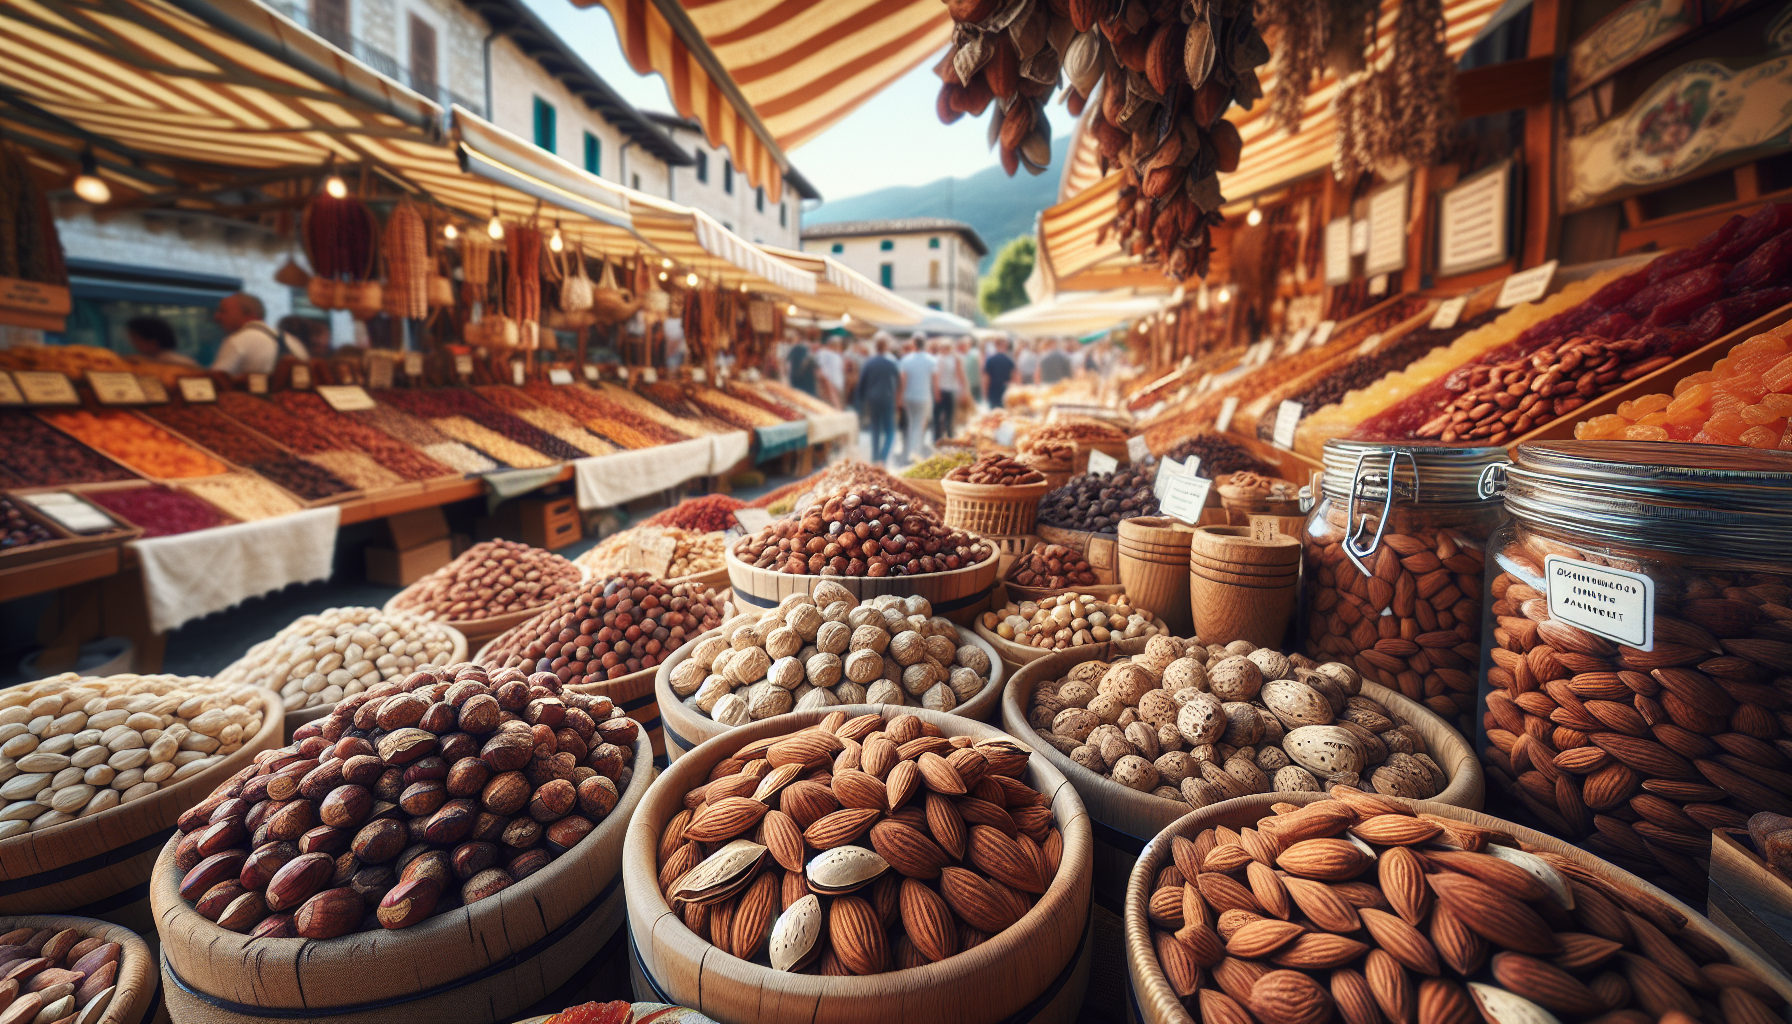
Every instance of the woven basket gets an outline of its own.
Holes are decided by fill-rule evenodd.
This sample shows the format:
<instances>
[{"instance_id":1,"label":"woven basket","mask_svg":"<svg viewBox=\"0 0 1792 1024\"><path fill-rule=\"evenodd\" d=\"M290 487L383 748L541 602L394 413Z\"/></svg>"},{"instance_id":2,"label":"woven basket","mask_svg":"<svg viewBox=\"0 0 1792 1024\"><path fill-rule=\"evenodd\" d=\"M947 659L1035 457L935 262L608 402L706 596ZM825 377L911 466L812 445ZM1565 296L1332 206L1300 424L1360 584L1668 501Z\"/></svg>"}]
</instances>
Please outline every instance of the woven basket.
<instances>
[{"instance_id":1,"label":"woven basket","mask_svg":"<svg viewBox=\"0 0 1792 1024\"><path fill-rule=\"evenodd\" d=\"M0 934L23 928L58 930L72 929L84 937L97 937L120 945L114 990L106 1010L96 1018L94 1024L137 1024L149 1021L160 1003L155 952L142 936L131 930L106 921L82 917L60 916L0 916ZM156 940L152 931L150 941Z\"/></svg>"},{"instance_id":2,"label":"woven basket","mask_svg":"<svg viewBox=\"0 0 1792 1024\"><path fill-rule=\"evenodd\" d=\"M1031 485L1009 486L974 484L945 479L941 481L946 501L944 521L948 527L986 535L1008 535L1032 533L1035 526L1040 498L1053 488L1049 481Z\"/></svg>"}]
</instances>

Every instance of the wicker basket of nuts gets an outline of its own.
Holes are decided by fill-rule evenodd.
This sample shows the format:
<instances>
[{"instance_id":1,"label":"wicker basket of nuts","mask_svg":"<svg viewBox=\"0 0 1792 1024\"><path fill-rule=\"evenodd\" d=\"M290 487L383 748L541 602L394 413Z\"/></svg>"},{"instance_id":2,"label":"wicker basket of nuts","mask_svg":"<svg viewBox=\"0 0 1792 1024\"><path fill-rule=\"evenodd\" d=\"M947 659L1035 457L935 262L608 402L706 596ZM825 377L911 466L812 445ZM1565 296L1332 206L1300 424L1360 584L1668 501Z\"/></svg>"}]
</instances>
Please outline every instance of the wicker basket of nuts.
<instances>
[{"instance_id":1,"label":"wicker basket of nuts","mask_svg":"<svg viewBox=\"0 0 1792 1024\"><path fill-rule=\"evenodd\" d=\"M932 613L925 598L884 596L860 603L835 582L823 581L813 594L791 594L778 608L736 618L676 651L663 665L654 683L669 755L675 759L702 742L747 723L790 712L859 704L919 707L985 721L993 718L1003 689L1004 668L994 649L972 632Z\"/></svg>"},{"instance_id":2,"label":"wicker basket of nuts","mask_svg":"<svg viewBox=\"0 0 1792 1024\"><path fill-rule=\"evenodd\" d=\"M1031 533L1035 525L1039 499L1053 487L1043 472L1011 457L993 452L980 457L974 464L958 467L940 481L946 495L945 521L948 526L981 534L1002 535Z\"/></svg>"},{"instance_id":3,"label":"wicker basket of nuts","mask_svg":"<svg viewBox=\"0 0 1792 1024\"><path fill-rule=\"evenodd\" d=\"M933 1021L1074 1020L1083 1001L1088 955L1090 826L1074 791L1054 769L990 726L924 711L859 707L799 713L755 723L704 744L666 770L630 823L624 869L638 980L649 991L723 1021L807 1024L818 1018L887 1024Z\"/></svg>"},{"instance_id":4,"label":"wicker basket of nuts","mask_svg":"<svg viewBox=\"0 0 1792 1024\"><path fill-rule=\"evenodd\" d=\"M137 1024L147 1021L158 994L155 955L140 936L127 928L92 918L60 916L0 917L0 963L9 977L0 984L0 1019L27 1022L39 1019L76 1021L80 1024Z\"/></svg>"},{"instance_id":5,"label":"wicker basket of nuts","mask_svg":"<svg viewBox=\"0 0 1792 1024\"><path fill-rule=\"evenodd\" d=\"M0 912L35 913L89 905L116 897L149 880L163 833L217 784L281 741L283 714L278 696L261 687L221 685L208 678L160 675L89 677L66 674L0 692L0 735L8 736L0 750L9 762L0 795L6 802L0 836L0 878L7 879ZM148 910L140 898L117 912L121 916Z\"/></svg>"},{"instance_id":6,"label":"wicker basket of nuts","mask_svg":"<svg viewBox=\"0 0 1792 1024\"><path fill-rule=\"evenodd\" d=\"M1133 870L1125 902L1127 957L1136 1003L1146 1024L1191 1024L1195 1020L1293 1024L1380 1020L1514 1024L1583 1019L1607 1021L1775 1021L1792 998L1792 979L1666 893L1559 839L1463 808L1431 801L1409 801L1338 787L1331 792L1252 796L1196 810L1159 833Z\"/></svg>"},{"instance_id":7,"label":"wicker basket of nuts","mask_svg":"<svg viewBox=\"0 0 1792 1024\"><path fill-rule=\"evenodd\" d=\"M1313 791L1337 781L1479 807L1483 799L1482 776L1471 747L1435 714L1387 689L1361 681L1346 665L1315 665L1237 642L1227 647L1158 636L1068 649L1030 663L1012 675L1003 700L1003 725L1057 765L1078 787L1092 815L1106 827L1097 843L1097 865L1119 869L1097 879L1117 886L1127 864L1156 831L1191 809L1255 793Z\"/></svg>"},{"instance_id":8,"label":"wicker basket of nuts","mask_svg":"<svg viewBox=\"0 0 1792 1024\"><path fill-rule=\"evenodd\" d=\"M512 1016L564 983L614 933L621 898L616 882L624 825L653 775L651 753L636 723L606 698L572 694L555 675L461 664L417 673L400 684L381 683L338 704L329 716L299 729L291 746L265 752L180 818L180 834L163 848L150 889L162 940L164 982L174 1018L234 1022L313 1013L344 1022L482 1021Z\"/></svg>"}]
</instances>

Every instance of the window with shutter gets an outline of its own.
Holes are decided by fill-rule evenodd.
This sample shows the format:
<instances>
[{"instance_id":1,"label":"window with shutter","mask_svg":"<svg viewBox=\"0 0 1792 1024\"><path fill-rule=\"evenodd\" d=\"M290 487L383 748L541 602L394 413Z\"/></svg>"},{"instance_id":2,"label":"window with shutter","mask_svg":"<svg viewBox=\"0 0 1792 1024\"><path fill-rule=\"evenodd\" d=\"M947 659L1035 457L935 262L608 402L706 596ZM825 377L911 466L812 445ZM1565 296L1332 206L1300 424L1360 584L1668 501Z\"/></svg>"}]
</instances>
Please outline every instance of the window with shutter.
<instances>
[{"instance_id":1,"label":"window with shutter","mask_svg":"<svg viewBox=\"0 0 1792 1024\"><path fill-rule=\"evenodd\" d=\"M437 50L437 37L435 28L414 14L408 16L410 47L409 59L411 84L415 90L432 99L438 94Z\"/></svg>"},{"instance_id":2,"label":"window with shutter","mask_svg":"<svg viewBox=\"0 0 1792 1024\"><path fill-rule=\"evenodd\" d=\"M343 50L352 50L348 0L311 0L311 26L316 33Z\"/></svg>"}]
</instances>

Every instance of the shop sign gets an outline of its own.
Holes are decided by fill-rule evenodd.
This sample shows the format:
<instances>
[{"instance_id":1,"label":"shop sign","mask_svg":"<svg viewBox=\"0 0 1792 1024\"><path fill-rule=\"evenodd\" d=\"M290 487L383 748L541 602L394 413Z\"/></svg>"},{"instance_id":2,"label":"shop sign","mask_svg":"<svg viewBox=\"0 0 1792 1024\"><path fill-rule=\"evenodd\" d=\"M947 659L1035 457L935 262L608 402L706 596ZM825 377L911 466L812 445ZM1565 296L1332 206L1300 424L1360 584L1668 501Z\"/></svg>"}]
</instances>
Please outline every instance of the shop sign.
<instances>
[{"instance_id":1,"label":"shop sign","mask_svg":"<svg viewBox=\"0 0 1792 1024\"><path fill-rule=\"evenodd\" d=\"M1369 198L1368 233L1364 270L1365 275L1380 275L1406 267L1407 196L1409 183L1403 180L1373 193ZM1385 279L1382 284L1382 292L1386 290Z\"/></svg>"},{"instance_id":2,"label":"shop sign","mask_svg":"<svg viewBox=\"0 0 1792 1024\"><path fill-rule=\"evenodd\" d=\"M1348 217L1341 217L1328 222L1324 232L1324 283L1329 286L1347 284L1351 277L1350 221Z\"/></svg>"},{"instance_id":3,"label":"shop sign","mask_svg":"<svg viewBox=\"0 0 1792 1024\"><path fill-rule=\"evenodd\" d=\"M1698 23L1696 0L1633 0L1597 24L1570 48L1567 64L1568 94L1575 94L1692 30Z\"/></svg>"},{"instance_id":4,"label":"shop sign","mask_svg":"<svg viewBox=\"0 0 1792 1024\"><path fill-rule=\"evenodd\" d=\"M316 388L318 396L338 412L366 411L376 408L374 400L362 387L353 385L321 385Z\"/></svg>"},{"instance_id":5,"label":"shop sign","mask_svg":"<svg viewBox=\"0 0 1792 1024\"><path fill-rule=\"evenodd\" d=\"M34 405L79 405L79 398L71 381L65 374L53 371L14 371L13 376L27 403Z\"/></svg>"},{"instance_id":6,"label":"shop sign","mask_svg":"<svg viewBox=\"0 0 1792 1024\"><path fill-rule=\"evenodd\" d=\"M0 405L23 405L26 400L10 374L4 371L0 371Z\"/></svg>"},{"instance_id":7,"label":"shop sign","mask_svg":"<svg viewBox=\"0 0 1792 1024\"><path fill-rule=\"evenodd\" d=\"M1508 228L1513 164L1508 160L1477 174L1442 194L1439 204L1439 242L1438 275L1449 276L1469 272L1503 262L1509 257L1509 235Z\"/></svg>"},{"instance_id":8,"label":"shop sign","mask_svg":"<svg viewBox=\"0 0 1792 1024\"><path fill-rule=\"evenodd\" d=\"M178 386L183 400L188 403L202 403L215 402L217 398L214 383L211 378L202 376L191 376L178 378Z\"/></svg>"},{"instance_id":9,"label":"shop sign","mask_svg":"<svg viewBox=\"0 0 1792 1024\"><path fill-rule=\"evenodd\" d=\"M1567 180L1563 210L1572 212L1700 173L1707 173L1792 145L1792 56L1781 56L1739 71L1715 60L1696 60L1667 75L1628 111L1581 136L1567 140Z\"/></svg>"}]
</instances>

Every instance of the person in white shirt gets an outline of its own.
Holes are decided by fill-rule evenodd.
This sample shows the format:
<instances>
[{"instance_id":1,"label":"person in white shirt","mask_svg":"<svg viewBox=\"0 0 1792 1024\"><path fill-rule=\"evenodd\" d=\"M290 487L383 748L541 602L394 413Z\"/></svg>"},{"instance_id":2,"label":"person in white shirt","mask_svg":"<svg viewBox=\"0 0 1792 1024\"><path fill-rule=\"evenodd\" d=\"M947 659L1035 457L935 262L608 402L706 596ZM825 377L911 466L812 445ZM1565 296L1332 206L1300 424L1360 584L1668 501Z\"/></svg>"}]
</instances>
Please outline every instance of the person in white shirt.
<instances>
[{"instance_id":1,"label":"person in white shirt","mask_svg":"<svg viewBox=\"0 0 1792 1024\"><path fill-rule=\"evenodd\" d=\"M953 342L949 339L935 339L931 346L934 361L935 397L933 416L935 444L943 442L953 435L955 408L958 396L966 392L962 361L955 355Z\"/></svg>"},{"instance_id":2,"label":"person in white shirt","mask_svg":"<svg viewBox=\"0 0 1792 1024\"><path fill-rule=\"evenodd\" d=\"M823 393L821 397L837 408L844 407L846 391L845 370L845 357L842 351L843 343L839 336L828 338L817 350L814 356L816 362L818 382Z\"/></svg>"},{"instance_id":3,"label":"person in white shirt","mask_svg":"<svg viewBox=\"0 0 1792 1024\"><path fill-rule=\"evenodd\" d=\"M906 421L901 463L911 463L917 456L924 457L928 454L925 435L932 409L938 398L934 360L926 353L926 340L918 335L910 339L908 353L899 361L901 402Z\"/></svg>"},{"instance_id":4,"label":"person in white shirt","mask_svg":"<svg viewBox=\"0 0 1792 1024\"><path fill-rule=\"evenodd\" d=\"M236 376L253 373L272 374L282 350L281 338L273 328L263 321L266 309L260 299L246 293L238 293L222 298L212 318L225 330L226 336L209 368Z\"/></svg>"}]
</instances>

